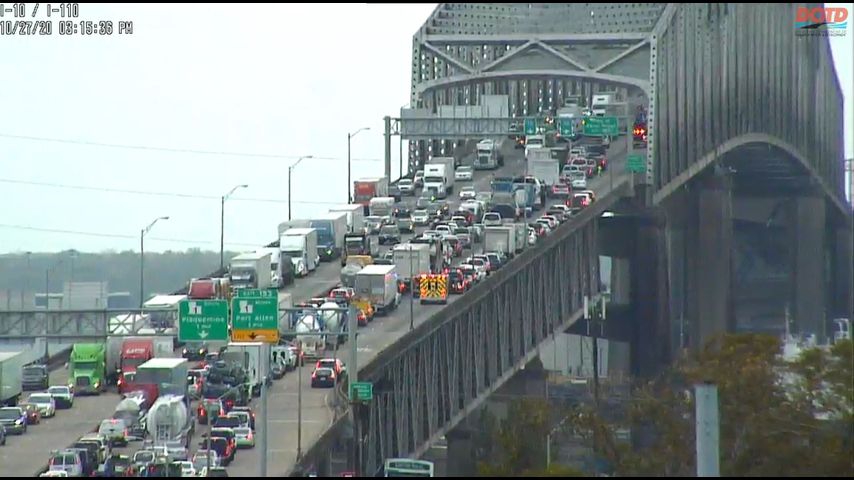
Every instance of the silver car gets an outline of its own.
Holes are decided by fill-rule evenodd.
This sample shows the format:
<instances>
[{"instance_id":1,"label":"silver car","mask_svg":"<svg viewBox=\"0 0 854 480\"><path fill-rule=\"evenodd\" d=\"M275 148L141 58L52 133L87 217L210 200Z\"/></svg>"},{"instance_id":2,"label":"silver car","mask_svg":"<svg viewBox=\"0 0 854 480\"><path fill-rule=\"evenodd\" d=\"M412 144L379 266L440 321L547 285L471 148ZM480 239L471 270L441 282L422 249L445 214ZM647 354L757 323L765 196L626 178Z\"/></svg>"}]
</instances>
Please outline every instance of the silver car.
<instances>
[{"instance_id":1,"label":"silver car","mask_svg":"<svg viewBox=\"0 0 854 480\"><path fill-rule=\"evenodd\" d=\"M414 195L416 190L413 180L409 179L400 179L398 183L398 187L401 194L410 195Z\"/></svg>"}]
</instances>

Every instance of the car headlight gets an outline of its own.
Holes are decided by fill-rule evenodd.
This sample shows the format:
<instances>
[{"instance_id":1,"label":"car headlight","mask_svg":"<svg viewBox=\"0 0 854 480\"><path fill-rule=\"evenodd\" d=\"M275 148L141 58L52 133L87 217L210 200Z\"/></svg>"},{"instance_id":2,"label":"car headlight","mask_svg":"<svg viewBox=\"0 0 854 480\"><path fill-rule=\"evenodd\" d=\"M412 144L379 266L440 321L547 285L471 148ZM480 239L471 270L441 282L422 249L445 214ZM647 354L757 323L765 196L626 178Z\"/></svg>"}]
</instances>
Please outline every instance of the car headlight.
<instances>
[{"instance_id":1,"label":"car headlight","mask_svg":"<svg viewBox=\"0 0 854 480\"><path fill-rule=\"evenodd\" d=\"M23 420L19 418L15 420L15 425L21 425L23 424Z\"/></svg>"}]
</instances>

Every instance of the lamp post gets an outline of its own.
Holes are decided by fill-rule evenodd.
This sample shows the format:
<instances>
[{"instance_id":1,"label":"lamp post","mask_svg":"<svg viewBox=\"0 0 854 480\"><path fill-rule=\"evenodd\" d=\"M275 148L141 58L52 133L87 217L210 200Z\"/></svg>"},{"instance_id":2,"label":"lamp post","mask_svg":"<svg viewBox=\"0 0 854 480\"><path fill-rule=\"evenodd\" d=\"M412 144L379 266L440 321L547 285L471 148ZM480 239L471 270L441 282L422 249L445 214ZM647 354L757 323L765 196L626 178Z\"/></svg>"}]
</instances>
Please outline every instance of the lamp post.
<instances>
[{"instance_id":1,"label":"lamp post","mask_svg":"<svg viewBox=\"0 0 854 480\"><path fill-rule=\"evenodd\" d=\"M295 167L304 159L309 159L313 158L313 155L304 156L299 158L294 164L288 167L288 220L291 221L291 182L292 172Z\"/></svg>"},{"instance_id":2,"label":"lamp post","mask_svg":"<svg viewBox=\"0 0 854 480\"><path fill-rule=\"evenodd\" d=\"M234 187L225 195L221 197L221 234L220 257L220 269L222 269L224 265L224 208L225 202L237 189L242 188L248 188L248 184L242 184Z\"/></svg>"},{"instance_id":3,"label":"lamp post","mask_svg":"<svg viewBox=\"0 0 854 480\"><path fill-rule=\"evenodd\" d=\"M370 127L363 127L352 133L348 133L347 156L348 163L347 167L348 177L347 176L348 182L347 186L348 194L348 204L352 203L351 188L352 181L351 178L351 139L356 136L360 132L366 130L370 130Z\"/></svg>"},{"instance_id":4,"label":"lamp post","mask_svg":"<svg viewBox=\"0 0 854 480\"><path fill-rule=\"evenodd\" d=\"M140 308L142 308L144 300L144 237L159 220L168 220L169 216L161 216L152 221L148 226L141 230L140 235L140 296L139 298Z\"/></svg>"}]
</instances>

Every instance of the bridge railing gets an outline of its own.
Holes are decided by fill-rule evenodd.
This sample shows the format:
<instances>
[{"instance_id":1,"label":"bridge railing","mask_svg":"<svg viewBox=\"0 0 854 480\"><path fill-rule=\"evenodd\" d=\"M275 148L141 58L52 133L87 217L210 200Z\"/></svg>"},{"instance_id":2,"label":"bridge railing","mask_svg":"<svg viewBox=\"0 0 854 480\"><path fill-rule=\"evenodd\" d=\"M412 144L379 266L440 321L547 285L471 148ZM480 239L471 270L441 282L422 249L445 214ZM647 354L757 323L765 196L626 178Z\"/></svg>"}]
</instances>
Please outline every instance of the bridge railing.
<instances>
[{"instance_id":1,"label":"bridge railing","mask_svg":"<svg viewBox=\"0 0 854 480\"><path fill-rule=\"evenodd\" d=\"M380 353L360 370L359 379L374 383L374 400L359 413L363 433L363 452L360 472L369 475L379 470L385 458L405 456L417 453L434 437L451 428L469 412L472 406L495 388L557 328L579 315L585 295L595 296L599 290L598 255L596 241L596 219L630 191L629 180L623 177L610 194L599 200L561 227L537 248L528 250L455 302L451 308L441 310ZM306 453L290 475L316 470L346 431L350 431L348 418L344 417L337 420Z\"/></svg>"}]
</instances>

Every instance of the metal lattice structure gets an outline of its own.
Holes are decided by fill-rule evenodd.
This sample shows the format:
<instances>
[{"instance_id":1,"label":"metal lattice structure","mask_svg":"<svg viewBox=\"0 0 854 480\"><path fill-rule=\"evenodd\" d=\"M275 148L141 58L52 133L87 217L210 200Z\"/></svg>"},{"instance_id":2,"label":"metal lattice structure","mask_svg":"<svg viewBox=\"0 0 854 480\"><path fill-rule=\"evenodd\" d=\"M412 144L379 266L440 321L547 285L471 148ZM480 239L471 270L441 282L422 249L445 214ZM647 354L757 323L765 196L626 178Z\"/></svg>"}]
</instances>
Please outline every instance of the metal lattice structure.
<instances>
[{"instance_id":1,"label":"metal lattice structure","mask_svg":"<svg viewBox=\"0 0 854 480\"><path fill-rule=\"evenodd\" d=\"M433 112L446 105L476 105L483 95L508 95L511 117L533 115L560 106L567 95L589 97L597 91L641 92L648 102L647 183L654 187L656 204L729 151L756 144L772 148L766 159L743 167L771 182L772 176L799 177L819 185L838 207L844 207L842 95L835 73L827 37L797 37L793 26L797 6L821 6L815 4L458 4L440 4L414 36L411 75L411 107ZM427 156L449 150L449 138L410 142L410 169L414 171ZM485 122L484 131L500 130Z\"/></svg>"}]
</instances>

